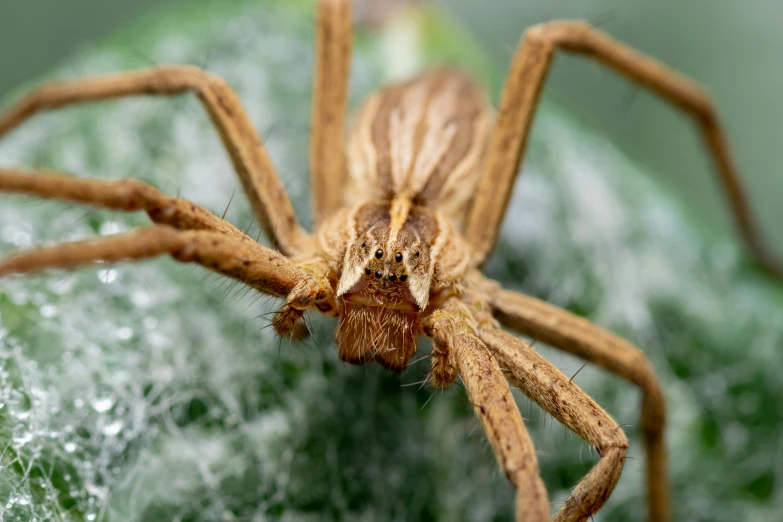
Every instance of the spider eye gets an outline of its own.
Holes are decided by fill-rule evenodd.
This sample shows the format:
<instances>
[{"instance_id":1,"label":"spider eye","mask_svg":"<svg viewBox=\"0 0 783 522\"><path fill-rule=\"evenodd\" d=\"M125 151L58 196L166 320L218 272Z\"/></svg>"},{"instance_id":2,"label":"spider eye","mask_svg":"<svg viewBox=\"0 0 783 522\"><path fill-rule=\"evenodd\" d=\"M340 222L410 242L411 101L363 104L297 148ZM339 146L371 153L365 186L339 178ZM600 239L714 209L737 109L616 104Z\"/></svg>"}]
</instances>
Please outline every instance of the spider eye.
<instances>
[{"instance_id":1,"label":"spider eye","mask_svg":"<svg viewBox=\"0 0 783 522\"><path fill-rule=\"evenodd\" d=\"M398 251L395 255L395 261L397 262L401 262L403 258L403 255L399 252Z\"/></svg>"},{"instance_id":2,"label":"spider eye","mask_svg":"<svg viewBox=\"0 0 783 522\"><path fill-rule=\"evenodd\" d=\"M396 275L392 273L392 274L389 275L388 278L390 281L395 281L396 279Z\"/></svg>"},{"instance_id":3,"label":"spider eye","mask_svg":"<svg viewBox=\"0 0 783 522\"><path fill-rule=\"evenodd\" d=\"M367 243L365 242L367 241L364 241L361 246L362 248L366 248Z\"/></svg>"},{"instance_id":4,"label":"spider eye","mask_svg":"<svg viewBox=\"0 0 783 522\"><path fill-rule=\"evenodd\" d=\"M375 257L380 259L383 255L383 251L382 249L378 249L375 253Z\"/></svg>"},{"instance_id":5,"label":"spider eye","mask_svg":"<svg viewBox=\"0 0 783 522\"><path fill-rule=\"evenodd\" d=\"M365 274L370 276L371 272L370 268L365 268Z\"/></svg>"},{"instance_id":6,"label":"spider eye","mask_svg":"<svg viewBox=\"0 0 783 522\"><path fill-rule=\"evenodd\" d=\"M418 258L420 256L420 252L418 251L416 251L414 255Z\"/></svg>"},{"instance_id":7,"label":"spider eye","mask_svg":"<svg viewBox=\"0 0 783 522\"><path fill-rule=\"evenodd\" d=\"M379 270L375 272L375 277L377 278L381 278L383 274L381 270Z\"/></svg>"},{"instance_id":8,"label":"spider eye","mask_svg":"<svg viewBox=\"0 0 783 522\"><path fill-rule=\"evenodd\" d=\"M408 276L404 274L399 277L400 281L404 281L403 282L407 279Z\"/></svg>"}]
</instances>

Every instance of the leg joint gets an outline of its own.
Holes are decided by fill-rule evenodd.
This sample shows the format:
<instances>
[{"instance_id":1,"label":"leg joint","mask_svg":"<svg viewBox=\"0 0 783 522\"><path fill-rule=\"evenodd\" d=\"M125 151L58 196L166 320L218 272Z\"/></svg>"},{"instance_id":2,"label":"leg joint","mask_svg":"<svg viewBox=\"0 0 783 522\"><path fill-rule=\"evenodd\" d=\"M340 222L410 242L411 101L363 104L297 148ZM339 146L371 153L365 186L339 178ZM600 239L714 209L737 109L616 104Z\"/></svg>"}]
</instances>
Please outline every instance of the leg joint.
<instances>
[{"instance_id":1,"label":"leg joint","mask_svg":"<svg viewBox=\"0 0 783 522\"><path fill-rule=\"evenodd\" d=\"M525 33L525 40L532 42L547 43L565 48L573 46L583 45L587 36L595 29L584 21L562 20L555 20L538 24L528 29Z\"/></svg>"}]
</instances>

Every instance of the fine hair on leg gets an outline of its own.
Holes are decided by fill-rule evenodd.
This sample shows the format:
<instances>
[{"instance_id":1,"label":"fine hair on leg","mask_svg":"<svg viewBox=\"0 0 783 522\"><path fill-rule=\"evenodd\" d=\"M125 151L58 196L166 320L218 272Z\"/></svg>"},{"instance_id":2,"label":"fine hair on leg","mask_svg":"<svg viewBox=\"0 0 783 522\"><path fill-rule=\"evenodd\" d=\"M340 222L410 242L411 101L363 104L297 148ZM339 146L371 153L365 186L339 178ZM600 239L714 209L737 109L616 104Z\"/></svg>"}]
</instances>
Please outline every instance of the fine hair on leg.
<instances>
[{"instance_id":1,"label":"fine hair on leg","mask_svg":"<svg viewBox=\"0 0 783 522\"><path fill-rule=\"evenodd\" d=\"M624 339L595 325L580 317L540 300L512 291L495 289L490 294L489 302L494 316L503 324L520 333L586 360L615 374L638 386L642 392L641 422L647 459L647 486L650 521L665 521L669 519L669 487L667 475L667 460L664 435L666 422L665 406L663 393L652 367L643 352Z\"/></svg>"},{"instance_id":2,"label":"fine hair on leg","mask_svg":"<svg viewBox=\"0 0 783 522\"><path fill-rule=\"evenodd\" d=\"M53 268L64 269L99 263L141 260L168 254L180 262L198 264L212 271L239 281L267 295L285 298L306 276L290 261L279 253L252 241L243 241L218 232L204 231L179 231L164 224L115 235L39 248L12 254L0 260L0 277L12 274L30 273Z\"/></svg>"},{"instance_id":3,"label":"fine hair on leg","mask_svg":"<svg viewBox=\"0 0 783 522\"><path fill-rule=\"evenodd\" d=\"M43 198L86 204L107 209L123 211L145 211L153 222L173 227L180 230L206 230L224 233L236 238L253 241L249 237L226 220L220 218L204 208L186 199L170 197L149 184L134 179L108 180L77 177L48 171L0 168L0 192L16 193Z\"/></svg>"},{"instance_id":4,"label":"fine hair on leg","mask_svg":"<svg viewBox=\"0 0 783 522\"><path fill-rule=\"evenodd\" d=\"M532 441L525 427L521 414L499 365L485 345L477 336L473 319L467 307L453 298L445 302L442 309L435 310L424 330L441 352L448 351L448 362L461 376L477 417L481 423L502 469L517 492L516 501L516 522L546 522L550 520L548 497L545 486L539 474L538 464Z\"/></svg>"},{"instance_id":5,"label":"fine hair on leg","mask_svg":"<svg viewBox=\"0 0 783 522\"><path fill-rule=\"evenodd\" d=\"M610 496L621 474L628 445L626 437L617 422L576 385L549 362L522 341L499 329L492 327L480 329L480 338L492 352L500 367L508 370L505 374L509 381L556 419L593 446L602 458L573 490L554 519L557 522L572 522L583 521L599 510Z\"/></svg>"}]
</instances>

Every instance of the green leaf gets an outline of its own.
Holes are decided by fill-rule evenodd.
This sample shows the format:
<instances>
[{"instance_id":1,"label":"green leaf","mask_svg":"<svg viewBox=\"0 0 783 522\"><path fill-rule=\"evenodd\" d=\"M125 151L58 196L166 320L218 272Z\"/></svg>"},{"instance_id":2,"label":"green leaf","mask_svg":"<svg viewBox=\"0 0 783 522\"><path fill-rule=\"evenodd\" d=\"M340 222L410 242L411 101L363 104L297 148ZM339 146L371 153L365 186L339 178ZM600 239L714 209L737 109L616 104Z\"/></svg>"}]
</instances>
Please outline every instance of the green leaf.
<instances>
[{"instance_id":1,"label":"green leaf","mask_svg":"<svg viewBox=\"0 0 783 522\"><path fill-rule=\"evenodd\" d=\"M273 337L264 314L278 305L201 270L164 260L0 280L0 441L3 445L0 508L8 520L509 520L514 493L500 472L460 385L440 394L416 385L427 375L426 361L393 375L375 365L359 368L339 362L333 344L334 320L312 316L314 339L296 344ZM513 196L501 244L486 271L506 284L570 309L630 338L648 353L667 391L675 520L775 521L782 508L779 425L783 413L783 381L777 376L783 350L783 292L755 272L732 241L714 237L611 144L575 125L568 115L549 105L540 112L522 177ZM164 63L192 63L224 77L237 90L254 124L260 129L303 221L308 226L307 136L312 65L312 16L308 2L194 2L172 11L157 11L101 46L74 57L53 76L72 77ZM82 176L133 177L195 201L220 214L236 191L226 217L243 229L253 221L227 157L194 96L171 99L140 98L66 109L38 117L0 142L0 164L52 168ZM397 20L381 34L361 33L352 72L352 106L405 63L424 64L442 60L464 64L496 89L503 69L487 60L456 22L430 7ZM0 209L0 251L115 232L146 223L143 217L4 195ZM630 457L618 487L596 520L644 520L645 507L638 392L621 380L589 365L575 380L625 426L631 441ZM590 448L520 397L553 503L561 501L597 458ZM535 345L569 375L583 364L545 346Z\"/></svg>"}]
</instances>

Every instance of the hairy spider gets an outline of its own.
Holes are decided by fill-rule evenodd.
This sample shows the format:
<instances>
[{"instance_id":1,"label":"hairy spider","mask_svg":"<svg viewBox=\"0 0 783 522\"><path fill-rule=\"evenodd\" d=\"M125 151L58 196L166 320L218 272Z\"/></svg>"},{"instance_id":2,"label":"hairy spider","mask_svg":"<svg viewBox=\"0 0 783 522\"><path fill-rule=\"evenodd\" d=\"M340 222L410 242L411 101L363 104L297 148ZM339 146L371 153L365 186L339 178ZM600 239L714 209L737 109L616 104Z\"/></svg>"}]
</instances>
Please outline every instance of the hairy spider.
<instances>
[{"instance_id":1,"label":"hairy spider","mask_svg":"<svg viewBox=\"0 0 783 522\"><path fill-rule=\"evenodd\" d=\"M310 307L340 318L335 338L341 359L358 365L375 361L388 368L402 371L412 359L420 333L433 338L431 385L446 388L460 375L500 464L517 492L517 521L550 520L548 496L539 474L536 456L507 380L594 447L602 458L573 491L555 518L564 521L586 520L605 503L620 476L628 443L619 425L585 393L523 341L501 330L498 323L592 362L630 381L641 389L650 520L667 521L669 509L664 432L665 409L659 384L644 354L628 342L576 316L537 299L503 289L478 271L494 246L524 152L539 96L556 50L592 56L695 116L704 134L744 241L763 268L783 278L783 266L769 254L760 240L709 98L688 80L580 22L550 22L527 30L511 66L496 119L486 95L468 75L452 69L437 69L377 91L364 103L346 140L346 106L352 37L350 0L321 0L318 4L315 77L310 162L316 232L310 235L299 226L292 206L260 139L230 87L220 79L194 67L170 66L43 85L0 117L0 137L40 110L82 102L136 95L174 95L193 90L206 108L232 160L258 221L280 252L266 248L223 219L190 201L169 197L149 185L134 180L112 181L75 178L53 173L0 169L0 190L84 203L122 211L144 210L157 225L114 236L49 247L17 254L0 261L0 275L169 255L181 262L195 263L285 301L272 322L279 335L301 334L301 317Z\"/></svg>"}]
</instances>

